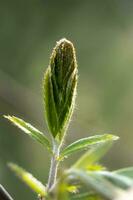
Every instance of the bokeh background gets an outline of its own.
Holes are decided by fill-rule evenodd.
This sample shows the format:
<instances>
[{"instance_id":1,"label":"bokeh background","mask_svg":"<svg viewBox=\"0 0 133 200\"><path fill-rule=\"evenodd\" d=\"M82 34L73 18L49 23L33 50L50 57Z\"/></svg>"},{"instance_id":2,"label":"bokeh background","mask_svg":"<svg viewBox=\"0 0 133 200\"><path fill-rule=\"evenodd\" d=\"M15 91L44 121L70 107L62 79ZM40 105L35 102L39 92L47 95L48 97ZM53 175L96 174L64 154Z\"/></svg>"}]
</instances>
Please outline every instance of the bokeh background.
<instances>
[{"instance_id":1,"label":"bokeh background","mask_svg":"<svg viewBox=\"0 0 133 200\"><path fill-rule=\"evenodd\" d=\"M51 51L57 40L65 37L73 42L76 48L79 68L79 76L78 93L75 112L70 126L66 140L67 144L79 138L90 135L106 133L113 133L119 135L121 139L113 147L103 161L107 166L111 170L122 167L126 167L133 164L133 1L131 0L67 0L59 0L55 1L49 0L0 0L0 183L4 185L16 200L21 200L26 199L30 200L35 199L35 195L10 172L6 165L8 161L12 161L22 166L31 172L43 182L46 183L49 163L49 158L46 151L40 146L25 135L15 127L10 124L3 118L3 114L12 114L22 118L31 123L41 130L47 133L47 129L44 117L44 112L42 100L42 84L43 74L49 62L49 58ZM69 166L80 156L76 154L65 162L65 166Z\"/></svg>"}]
</instances>

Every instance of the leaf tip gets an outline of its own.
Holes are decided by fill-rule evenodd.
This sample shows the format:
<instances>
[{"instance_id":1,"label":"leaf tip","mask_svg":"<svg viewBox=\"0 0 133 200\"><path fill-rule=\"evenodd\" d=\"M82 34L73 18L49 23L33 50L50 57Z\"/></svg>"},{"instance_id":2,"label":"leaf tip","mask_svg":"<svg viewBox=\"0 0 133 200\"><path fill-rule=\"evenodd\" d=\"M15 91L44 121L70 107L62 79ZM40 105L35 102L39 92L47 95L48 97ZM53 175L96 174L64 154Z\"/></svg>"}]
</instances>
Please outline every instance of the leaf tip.
<instances>
[{"instance_id":1,"label":"leaf tip","mask_svg":"<svg viewBox=\"0 0 133 200\"><path fill-rule=\"evenodd\" d=\"M9 121L13 122L13 120L15 117L16 116L7 115L3 115L4 118L9 120Z\"/></svg>"},{"instance_id":2,"label":"leaf tip","mask_svg":"<svg viewBox=\"0 0 133 200\"><path fill-rule=\"evenodd\" d=\"M8 119L12 116L8 115L4 115L2 116L6 119Z\"/></svg>"},{"instance_id":3,"label":"leaf tip","mask_svg":"<svg viewBox=\"0 0 133 200\"><path fill-rule=\"evenodd\" d=\"M19 166L11 162L10 163L9 161L8 166L22 181L28 186L36 193L41 195L41 197L47 196L46 195L46 187L39 181L30 173L26 171L22 168Z\"/></svg>"},{"instance_id":4,"label":"leaf tip","mask_svg":"<svg viewBox=\"0 0 133 200\"><path fill-rule=\"evenodd\" d=\"M110 139L115 140L121 139L120 138L120 137L116 135L110 134L109 137L110 135Z\"/></svg>"},{"instance_id":5,"label":"leaf tip","mask_svg":"<svg viewBox=\"0 0 133 200\"><path fill-rule=\"evenodd\" d=\"M10 162L8 162L7 165L10 170L14 172L18 175L19 170L20 172L20 167L17 167L19 166L14 163Z\"/></svg>"}]
</instances>

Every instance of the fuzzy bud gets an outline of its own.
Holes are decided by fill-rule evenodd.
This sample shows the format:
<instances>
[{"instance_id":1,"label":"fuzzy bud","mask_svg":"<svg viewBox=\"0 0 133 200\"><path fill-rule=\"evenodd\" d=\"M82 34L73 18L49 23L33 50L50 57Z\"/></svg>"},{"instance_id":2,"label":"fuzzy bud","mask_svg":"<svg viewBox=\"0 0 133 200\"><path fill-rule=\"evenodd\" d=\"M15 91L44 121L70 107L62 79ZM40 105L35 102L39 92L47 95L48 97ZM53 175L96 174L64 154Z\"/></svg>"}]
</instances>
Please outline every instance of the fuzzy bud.
<instances>
[{"instance_id":1,"label":"fuzzy bud","mask_svg":"<svg viewBox=\"0 0 133 200\"><path fill-rule=\"evenodd\" d=\"M60 141L63 137L69 124L72 113L75 105L75 101L77 82L77 65L75 53L75 50L72 43L69 41L65 39L61 39L56 45L54 49L53 50L50 60L50 62L44 77L43 90L44 94L45 114L49 130L50 130L51 134L55 137L57 136Z\"/></svg>"}]
</instances>

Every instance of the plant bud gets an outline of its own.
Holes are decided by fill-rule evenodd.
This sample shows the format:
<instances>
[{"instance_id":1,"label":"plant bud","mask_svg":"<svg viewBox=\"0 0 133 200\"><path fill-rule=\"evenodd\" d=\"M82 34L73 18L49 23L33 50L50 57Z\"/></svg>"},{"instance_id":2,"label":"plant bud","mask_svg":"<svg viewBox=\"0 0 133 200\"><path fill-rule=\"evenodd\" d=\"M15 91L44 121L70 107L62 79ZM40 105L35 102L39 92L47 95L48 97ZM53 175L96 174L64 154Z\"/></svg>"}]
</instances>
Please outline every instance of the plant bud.
<instances>
[{"instance_id":1,"label":"plant bud","mask_svg":"<svg viewBox=\"0 0 133 200\"><path fill-rule=\"evenodd\" d=\"M61 140L65 133L69 123L75 105L75 101L77 82L77 65L75 53L75 50L72 43L69 41L65 39L61 39L57 44L53 50L50 60L50 62L44 77L43 90L44 94L45 114L48 126L50 131L54 138L55 137L57 136L59 140Z\"/></svg>"}]
</instances>

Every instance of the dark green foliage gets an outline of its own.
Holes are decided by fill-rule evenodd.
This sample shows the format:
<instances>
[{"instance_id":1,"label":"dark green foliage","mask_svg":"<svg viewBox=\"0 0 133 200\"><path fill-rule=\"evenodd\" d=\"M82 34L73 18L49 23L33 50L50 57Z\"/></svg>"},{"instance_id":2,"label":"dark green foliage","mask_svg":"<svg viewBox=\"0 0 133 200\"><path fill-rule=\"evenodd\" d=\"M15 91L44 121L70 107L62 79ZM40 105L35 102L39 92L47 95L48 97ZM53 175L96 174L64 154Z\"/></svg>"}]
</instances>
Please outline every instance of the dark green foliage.
<instances>
[{"instance_id":1,"label":"dark green foliage","mask_svg":"<svg viewBox=\"0 0 133 200\"><path fill-rule=\"evenodd\" d=\"M75 52L73 45L71 42L65 39L63 39L58 42L56 46L53 50L50 60L49 66L45 74L44 81L44 90L43 88L44 93L45 113L48 125L50 131L54 137L59 136L57 137L61 140L66 130L72 114L74 108L76 91L77 81L77 65L76 61Z\"/></svg>"}]
</instances>

